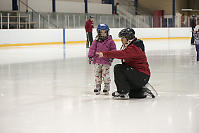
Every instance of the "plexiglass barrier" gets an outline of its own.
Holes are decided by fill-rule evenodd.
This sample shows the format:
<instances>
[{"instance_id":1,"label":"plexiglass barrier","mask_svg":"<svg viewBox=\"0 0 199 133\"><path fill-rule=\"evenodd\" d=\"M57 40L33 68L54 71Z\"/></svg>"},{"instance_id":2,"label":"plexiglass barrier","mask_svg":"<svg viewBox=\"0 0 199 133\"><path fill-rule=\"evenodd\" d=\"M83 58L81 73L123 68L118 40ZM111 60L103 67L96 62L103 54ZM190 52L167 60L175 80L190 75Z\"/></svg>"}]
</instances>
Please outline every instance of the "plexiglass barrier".
<instances>
[{"instance_id":1,"label":"plexiglass barrier","mask_svg":"<svg viewBox=\"0 0 199 133\"><path fill-rule=\"evenodd\" d=\"M33 28L38 29L59 28L84 28L86 20L87 21L89 17L90 16L94 16L94 26L95 28L98 24L103 23L108 24L110 28L123 28L127 27L138 28L164 27L190 27L191 25L192 20L192 16L175 16L173 19L172 15L165 15L164 17L160 17L156 16L156 17L148 15L131 15L131 17L126 17L118 15L94 14L85 14L63 13L48 13L22 12L0 12L0 28L3 29L24 29ZM198 22L198 18L196 15L195 20L194 20L197 25Z\"/></svg>"}]
</instances>

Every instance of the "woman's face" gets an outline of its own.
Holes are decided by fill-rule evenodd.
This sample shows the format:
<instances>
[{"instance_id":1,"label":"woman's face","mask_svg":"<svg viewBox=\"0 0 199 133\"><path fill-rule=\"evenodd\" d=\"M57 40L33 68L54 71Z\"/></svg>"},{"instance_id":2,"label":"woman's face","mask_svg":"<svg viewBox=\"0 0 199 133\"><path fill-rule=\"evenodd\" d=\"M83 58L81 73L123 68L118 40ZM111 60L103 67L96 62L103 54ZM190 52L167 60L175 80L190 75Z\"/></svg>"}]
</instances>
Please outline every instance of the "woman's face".
<instances>
[{"instance_id":1,"label":"woman's face","mask_svg":"<svg viewBox=\"0 0 199 133\"><path fill-rule=\"evenodd\" d=\"M93 22L94 22L94 19L92 18L89 19Z\"/></svg>"},{"instance_id":2,"label":"woman's face","mask_svg":"<svg viewBox=\"0 0 199 133\"><path fill-rule=\"evenodd\" d=\"M128 41L127 40L125 37L121 37L121 41L124 46L126 46Z\"/></svg>"}]
</instances>

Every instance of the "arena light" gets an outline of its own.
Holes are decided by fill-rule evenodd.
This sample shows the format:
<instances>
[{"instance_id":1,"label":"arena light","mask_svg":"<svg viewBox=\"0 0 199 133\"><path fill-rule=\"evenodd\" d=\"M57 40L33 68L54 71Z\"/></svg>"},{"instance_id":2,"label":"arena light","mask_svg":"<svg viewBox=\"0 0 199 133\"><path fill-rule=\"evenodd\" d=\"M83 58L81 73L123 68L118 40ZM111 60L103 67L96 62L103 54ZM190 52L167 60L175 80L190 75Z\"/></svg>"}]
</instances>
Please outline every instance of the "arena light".
<instances>
[{"instance_id":1,"label":"arena light","mask_svg":"<svg viewBox=\"0 0 199 133\"><path fill-rule=\"evenodd\" d=\"M192 11L194 9L180 9L183 11Z\"/></svg>"}]
</instances>

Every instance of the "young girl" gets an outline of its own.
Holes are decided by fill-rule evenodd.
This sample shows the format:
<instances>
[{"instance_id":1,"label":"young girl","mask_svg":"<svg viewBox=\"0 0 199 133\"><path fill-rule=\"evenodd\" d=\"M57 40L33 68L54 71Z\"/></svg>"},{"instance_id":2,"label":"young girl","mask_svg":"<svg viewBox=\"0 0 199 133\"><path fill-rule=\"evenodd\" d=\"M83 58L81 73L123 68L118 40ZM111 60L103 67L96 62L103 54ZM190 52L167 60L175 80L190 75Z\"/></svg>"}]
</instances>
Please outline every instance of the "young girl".
<instances>
[{"instance_id":1,"label":"young girl","mask_svg":"<svg viewBox=\"0 0 199 133\"><path fill-rule=\"evenodd\" d=\"M99 58L97 54L95 53L98 52L109 51L116 50L116 46L113 40L111 35L109 35L109 28L107 24L99 24L97 28L97 34L96 38L93 42L89 50L88 56L90 60L92 58L95 65L95 76L96 88L94 89L94 93L97 95L99 95L101 90L102 79L104 82L104 86L103 93L106 95L110 94L109 93L110 87L110 83L111 79L110 78L109 71L112 61L112 59L104 57L105 58Z\"/></svg>"},{"instance_id":2,"label":"young girl","mask_svg":"<svg viewBox=\"0 0 199 133\"><path fill-rule=\"evenodd\" d=\"M199 61L199 25L197 25L194 30L194 36L195 44L197 55L197 61Z\"/></svg>"}]
</instances>

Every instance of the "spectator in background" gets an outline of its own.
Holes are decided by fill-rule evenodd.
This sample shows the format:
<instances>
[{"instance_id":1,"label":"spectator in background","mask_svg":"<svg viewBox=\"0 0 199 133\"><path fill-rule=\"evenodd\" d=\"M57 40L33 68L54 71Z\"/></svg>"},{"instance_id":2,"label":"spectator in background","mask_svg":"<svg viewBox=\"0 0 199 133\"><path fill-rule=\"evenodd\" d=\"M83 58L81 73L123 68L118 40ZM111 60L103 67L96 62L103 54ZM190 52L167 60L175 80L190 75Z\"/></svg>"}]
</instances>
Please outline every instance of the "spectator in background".
<instances>
[{"instance_id":1,"label":"spectator in background","mask_svg":"<svg viewBox=\"0 0 199 133\"><path fill-rule=\"evenodd\" d=\"M190 25L192 28L192 33L191 44L194 45L194 39L193 35L194 29L196 25L196 16L194 15L193 14L190 21Z\"/></svg>"},{"instance_id":2,"label":"spectator in background","mask_svg":"<svg viewBox=\"0 0 199 133\"><path fill-rule=\"evenodd\" d=\"M86 48L88 48L92 45L93 39L92 31L94 27L94 18L93 20L94 17L93 16L89 16L89 19L86 21L85 26L86 33L87 39Z\"/></svg>"},{"instance_id":3,"label":"spectator in background","mask_svg":"<svg viewBox=\"0 0 199 133\"><path fill-rule=\"evenodd\" d=\"M193 32L194 38L194 43L196 48L197 56L197 61L199 61L199 25L197 25L194 30L194 34Z\"/></svg>"},{"instance_id":4,"label":"spectator in background","mask_svg":"<svg viewBox=\"0 0 199 133\"><path fill-rule=\"evenodd\" d=\"M117 11L119 3L116 3L114 7L114 14L118 15L118 12Z\"/></svg>"},{"instance_id":5,"label":"spectator in background","mask_svg":"<svg viewBox=\"0 0 199 133\"><path fill-rule=\"evenodd\" d=\"M185 27L185 19L184 12L181 17L181 27Z\"/></svg>"}]
</instances>

